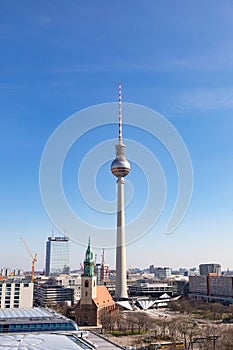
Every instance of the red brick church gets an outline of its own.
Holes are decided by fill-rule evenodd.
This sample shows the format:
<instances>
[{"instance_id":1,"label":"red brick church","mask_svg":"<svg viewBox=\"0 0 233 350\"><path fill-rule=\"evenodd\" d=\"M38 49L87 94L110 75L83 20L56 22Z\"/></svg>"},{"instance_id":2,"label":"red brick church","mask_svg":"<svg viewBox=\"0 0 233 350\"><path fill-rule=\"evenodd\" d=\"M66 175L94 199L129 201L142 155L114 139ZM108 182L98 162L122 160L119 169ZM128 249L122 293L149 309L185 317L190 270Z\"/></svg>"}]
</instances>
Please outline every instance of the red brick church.
<instances>
[{"instance_id":1,"label":"red brick church","mask_svg":"<svg viewBox=\"0 0 233 350\"><path fill-rule=\"evenodd\" d=\"M81 293L81 298L78 303L75 309L75 316L77 324L81 326L101 326L101 314L106 313L115 313L117 309L116 305L110 294L105 286L97 286L97 279L95 274L94 265L94 256L90 246L90 237L89 240L88 245L84 262L84 272L82 276Z\"/></svg>"}]
</instances>

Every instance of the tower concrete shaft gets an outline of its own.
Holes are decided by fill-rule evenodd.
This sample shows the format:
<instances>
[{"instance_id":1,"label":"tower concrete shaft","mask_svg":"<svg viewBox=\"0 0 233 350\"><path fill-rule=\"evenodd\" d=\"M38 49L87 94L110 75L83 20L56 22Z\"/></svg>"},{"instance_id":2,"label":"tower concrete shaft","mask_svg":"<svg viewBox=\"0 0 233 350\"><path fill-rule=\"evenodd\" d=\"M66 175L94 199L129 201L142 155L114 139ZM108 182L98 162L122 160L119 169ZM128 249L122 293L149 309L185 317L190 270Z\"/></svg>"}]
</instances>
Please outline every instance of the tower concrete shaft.
<instances>
[{"instance_id":1,"label":"tower concrete shaft","mask_svg":"<svg viewBox=\"0 0 233 350\"><path fill-rule=\"evenodd\" d=\"M118 299L128 298L127 290L126 269L126 257L125 234L125 224L124 201L124 180L122 177L118 177L117 183L118 189L118 197L117 220L117 236L116 259L116 279L115 294L115 298Z\"/></svg>"},{"instance_id":2,"label":"tower concrete shaft","mask_svg":"<svg viewBox=\"0 0 233 350\"><path fill-rule=\"evenodd\" d=\"M119 132L118 143L115 147L116 152L116 156L115 160L111 163L111 170L114 176L117 177L118 195L117 220L117 226L116 259L116 278L115 299L121 299L128 298L127 291L126 268L126 257L125 234L125 222L124 199L124 177L128 175L130 171L130 164L127 160L124 153L125 147L122 141L122 102L121 83L119 83Z\"/></svg>"}]
</instances>

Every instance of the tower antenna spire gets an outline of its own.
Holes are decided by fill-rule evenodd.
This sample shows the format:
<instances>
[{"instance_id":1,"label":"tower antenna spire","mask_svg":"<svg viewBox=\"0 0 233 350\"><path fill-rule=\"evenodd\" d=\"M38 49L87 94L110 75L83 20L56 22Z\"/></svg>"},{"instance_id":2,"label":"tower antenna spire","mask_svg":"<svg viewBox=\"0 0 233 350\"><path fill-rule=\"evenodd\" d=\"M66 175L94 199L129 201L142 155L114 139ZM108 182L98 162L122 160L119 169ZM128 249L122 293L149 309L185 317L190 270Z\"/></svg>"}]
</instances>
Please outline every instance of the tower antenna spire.
<instances>
[{"instance_id":1,"label":"tower antenna spire","mask_svg":"<svg viewBox=\"0 0 233 350\"><path fill-rule=\"evenodd\" d=\"M122 84L120 81L118 84L118 88L119 104L119 136L118 138L119 144L122 144Z\"/></svg>"}]
</instances>

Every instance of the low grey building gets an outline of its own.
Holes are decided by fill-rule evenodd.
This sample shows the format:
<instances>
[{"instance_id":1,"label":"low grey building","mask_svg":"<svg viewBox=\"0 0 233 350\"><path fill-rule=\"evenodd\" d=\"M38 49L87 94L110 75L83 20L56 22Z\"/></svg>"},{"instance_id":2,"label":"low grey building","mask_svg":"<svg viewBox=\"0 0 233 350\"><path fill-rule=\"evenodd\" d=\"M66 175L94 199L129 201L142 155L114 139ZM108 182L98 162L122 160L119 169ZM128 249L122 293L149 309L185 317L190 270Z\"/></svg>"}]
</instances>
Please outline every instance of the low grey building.
<instances>
[{"instance_id":1,"label":"low grey building","mask_svg":"<svg viewBox=\"0 0 233 350\"><path fill-rule=\"evenodd\" d=\"M35 283L34 302L36 306L40 306L44 307L56 304L63 304L65 303L69 305L72 305L74 301L74 289L72 288L65 287L61 285L57 285L56 281L54 280L49 280L48 282L42 283Z\"/></svg>"}]
</instances>

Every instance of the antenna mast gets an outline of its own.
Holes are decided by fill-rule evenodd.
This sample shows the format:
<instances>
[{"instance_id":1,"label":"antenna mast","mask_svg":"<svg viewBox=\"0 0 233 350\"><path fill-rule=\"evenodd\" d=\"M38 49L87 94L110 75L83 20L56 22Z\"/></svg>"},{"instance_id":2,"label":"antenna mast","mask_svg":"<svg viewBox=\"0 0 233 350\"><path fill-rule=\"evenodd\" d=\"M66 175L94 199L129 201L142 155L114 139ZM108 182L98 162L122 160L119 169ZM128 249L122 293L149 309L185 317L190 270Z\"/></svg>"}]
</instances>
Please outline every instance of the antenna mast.
<instances>
[{"instance_id":1,"label":"antenna mast","mask_svg":"<svg viewBox=\"0 0 233 350\"><path fill-rule=\"evenodd\" d=\"M118 141L119 139L119 144L122 144L122 84L123 83L119 82L118 87L119 104L119 134Z\"/></svg>"}]
</instances>

